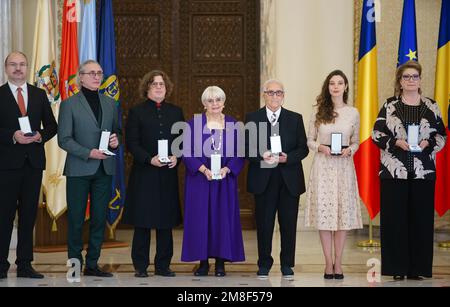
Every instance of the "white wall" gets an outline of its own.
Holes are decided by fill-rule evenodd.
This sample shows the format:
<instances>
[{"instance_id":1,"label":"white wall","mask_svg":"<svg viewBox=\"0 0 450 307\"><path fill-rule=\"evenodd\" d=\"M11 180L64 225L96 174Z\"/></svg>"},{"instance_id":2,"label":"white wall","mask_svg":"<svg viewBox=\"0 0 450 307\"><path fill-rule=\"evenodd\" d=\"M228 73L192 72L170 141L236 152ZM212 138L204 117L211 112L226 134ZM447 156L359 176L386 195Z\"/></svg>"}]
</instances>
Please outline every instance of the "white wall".
<instances>
[{"instance_id":1,"label":"white wall","mask_svg":"<svg viewBox=\"0 0 450 307\"><path fill-rule=\"evenodd\" d=\"M285 85L287 93L284 106L288 109L301 113L305 122L305 129L307 130L312 109L315 99L320 92L324 80L330 71L337 69L341 69L348 75L350 87L353 83L353 52L354 48L353 37L354 26L353 17L354 6L352 0L341 0L337 1L323 0L275 0L274 5L276 10L274 31L276 31L274 56L275 60L275 78L281 80ZM313 154L311 153L303 163L306 178L308 180ZM353 96L349 100L353 105ZM301 203L305 203L302 198Z\"/></svg>"}]
</instances>

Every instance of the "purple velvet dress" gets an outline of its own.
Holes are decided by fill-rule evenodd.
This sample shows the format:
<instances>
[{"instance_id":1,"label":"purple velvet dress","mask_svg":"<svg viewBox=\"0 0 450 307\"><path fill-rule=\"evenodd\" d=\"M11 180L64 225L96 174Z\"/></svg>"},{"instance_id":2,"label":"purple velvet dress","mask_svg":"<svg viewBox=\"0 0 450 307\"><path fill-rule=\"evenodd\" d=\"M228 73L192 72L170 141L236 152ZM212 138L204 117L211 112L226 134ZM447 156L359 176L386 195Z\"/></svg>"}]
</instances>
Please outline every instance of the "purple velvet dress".
<instances>
[{"instance_id":1,"label":"purple velvet dress","mask_svg":"<svg viewBox=\"0 0 450 307\"><path fill-rule=\"evenodd\" d=\"M244 165L244 159L237 156L237 132L234 136L234 154L226 156L228 142L233 141L231 137L227 138L228 132L223 132L222 143L222 154L221 167L227 166L231 171L224 180L214 181L208 181L203 173L197 171L203 163L208 168L212 167L210 156L206 156L202 149L206 141L207 146L212 146L210 129L203 130L206 124L206 116L202 114L202 133L198 135L196 142L194 142L194 120L187 122L191 129L190 142L185 137L183 161L186 167L184 215L184 232L181 261L189 262L203 260L210 258L222 258L231 262L245 261L239 206L238 191L238 176ZM232 117L225 116L225 123L236 123ZM201 153L201 157L193 157L194 149ZM186 153L191 153L189 158Z\"/></svg>"}]
</instances>

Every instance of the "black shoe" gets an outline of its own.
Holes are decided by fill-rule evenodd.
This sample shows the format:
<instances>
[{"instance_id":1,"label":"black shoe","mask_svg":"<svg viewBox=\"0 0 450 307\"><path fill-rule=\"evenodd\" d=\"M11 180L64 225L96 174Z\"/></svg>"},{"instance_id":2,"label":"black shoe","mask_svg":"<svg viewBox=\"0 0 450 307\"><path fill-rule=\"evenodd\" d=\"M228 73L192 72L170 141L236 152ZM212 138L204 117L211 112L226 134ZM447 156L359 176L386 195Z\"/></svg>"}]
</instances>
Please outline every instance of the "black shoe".
<instances>
[{"instance_id":1,"label":"black shoe","mask_svg":"<svg viewBox=\"0 0 450 307\"><path fill-rule=\"evenodd\" d=\"M334 279L339 280L343 280L344 278L344 274L340 273L342 274L334 274Z\"/></svg>"},{"instance_id":2,"label":"black shoe","mask_svg":"<svg viewBox=\"0 0 450 307\"><path fill-rule=\"evenodd\" d=\"M7 271L3 271L5 272L0 272L0 279L6 279L7 277Z\"/></svg>"},{"instance_id":3,"label":"black shoe","mask_svg":"<svg viewBox=\"0 0 450 307\"><path fill-rule=\"evenodd\" d=\"M45 276L41 274L36 271L31 267L27 267L25 268L17 268L17 277L22 278L39 279L43 279L44 277Z\"/></svg>"},{"instance_id":4,"label":"black shoe","mask_svg":"<svg viewBox=\"0 0 450 307\"><path fill-rule=\"evenodd\" d=\"M422 277L415 275L411 275L413 276L407 276L407 279L410 280L422 281L423 279Z\"/></svg>"},{"instance_id":5,"label":"black shoe","mask_svg":"<svg viewBox=\"0 0 450 307\"><path fill-rule=\"evenodd\" d=\"M396 281L401 281L405 279L405 277L404 276L396 275L392 277L394 278L393 279Z\"/></svg>"},{"instance_id":6,"label":"black shoe","mask_svg":"<svg viewBox=\"0 0 450 307\"><path fill-rule=\"evenodd\" d=\"M224 260L222 259L216 259L215 268L215 276L218 277L224 277L226 275L225 268Z\"/></svg>"},{"instance_id":7,"label":"black shoe","mask_svg":"<svg viewBox=\"0 0 450 307\"><path fill-rule=\"evenodd\" d=\"M103 271L98 267L92 268L86 267L84 270L84 276L88 276L103 277L108 278L113 277L113 274L108 272Z\"/></svg>"},{"instance_id":8,"label":"black shoe","mask_svg":"<svg viewBox=\"0 0 450 307\"><path fill-rule=\"evenodd\" d=\"M156 269L155 271L155 275L157 275L167 277L174 277L176 276L175 272L174 272L168 268L166 269Z\"/></svg>"},{"instance_id":9,"label":"black shoe","mask_svg":"<svg viewBox=\"0 0 450 307\"><path fill-rule=\"evenodd\" d=\"M334 276L334 274L330 274L324 273L324 279L329 280L334 279L335 274Z\"/></svg>"},{"instance_id":10,"label":"black shoe","mask_svg":"<svg viewBox=\"0 0 450 307\"><path fill-rule=\"evenodd\" d=\"M145 278L149 277L148 272L146 270L142 270L142 271L137 270L136 272L135 270L135 274L134 276L138 278Z\"/></svg>"},{"instance_id":11,"label":"black shoe","mask_svg":"<svg viewBox=\"0 0 450 307\"><path fill-rule=\"evenodd\" d=\"M261 266L257 272L257 277L260 278L268 278L268 277L270 270L270 269L262 267Z\"/></svg>"},{"instance_id":12,"label":"black shoe","mask_svg":"<svg viewBox=\"0 0 450 307\"><path fill-rule=\"evenodd\" d=\"M202 260L201 262L200 260L200 265L199 267L194 273L195 276L207 276L209 271L209 264L207 260Z\"/></svg>"},{"instance_id":13,"label":"black shoe","mask_svg":"<svg viewBox=\"0 0 450 307\"><path fill-rule=\"evenodd\" d=\"M293 278L294 276L294 272L291 267L287 266L281 266L281 271L283 278Z\"/></svg>"}]
</instances>

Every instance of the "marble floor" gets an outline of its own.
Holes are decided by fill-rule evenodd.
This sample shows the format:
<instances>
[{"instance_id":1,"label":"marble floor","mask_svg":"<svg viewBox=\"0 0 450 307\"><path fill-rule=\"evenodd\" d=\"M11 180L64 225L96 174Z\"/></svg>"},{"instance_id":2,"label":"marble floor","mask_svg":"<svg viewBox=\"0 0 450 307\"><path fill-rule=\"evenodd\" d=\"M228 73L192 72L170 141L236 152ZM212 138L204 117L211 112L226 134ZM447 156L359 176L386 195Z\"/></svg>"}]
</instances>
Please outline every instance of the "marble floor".
<instances>
[{"instance_id":1,"label":"marble floor","mask_svg":"<svg viewBox=\"0 0 450 307\"><path fill-rule=\"evenodd\" d=\"M134 278L134 271L130 256L130 247L120 248L103 249L100 264L105 269L114 273L114 278L81 277L81 283L69 283L66 278L66 253L36 253L34 267L40 272L44 273L46 278L42 280L31 280L15 277L15 265L12 265L7 280L0 280L0 287L126 287L276 287L354 287L358 286L369 287L450 287L450 250L442 249L435 245L433 278L420 281L395 281L387 277L383 277L378 281L368 281L367 274L370 268L367 264L368 260L376 261L380 259L380 249L357 248L357 243L368 238L363 232L353 232L348 235L343 261L343 267L346 278L342 281L332 280L326 282L323 278L324 262L318 233L314 231L299 231L297 237L297 248L295 272L295 276L292 280L283 279L279 270L279 234L275 232L273 243L273 254L275 263L268 279L260 280L256 276L257 265L256 235L255 231L244 231L244 242L246 254L246 263L226 264L227 276L223 278L217 278L213 276L200 278L193 276L192 272L195 268L196 263L184 263L180 261L182 236L182 230L174 230L174 256L171 268L178 274L175 278L166 278L153 275L153 267L148 268L151 273L149 278L141 279ZM131 243L132 230L118 230L117 235L117 240ZM446 234L436 234L436 241L448 240L450 236ZM11 249L9 261L14 264L15 256L15 251ZM154 242L152 242L151 257L154 257Z\"/></svg>"}]
</instances>

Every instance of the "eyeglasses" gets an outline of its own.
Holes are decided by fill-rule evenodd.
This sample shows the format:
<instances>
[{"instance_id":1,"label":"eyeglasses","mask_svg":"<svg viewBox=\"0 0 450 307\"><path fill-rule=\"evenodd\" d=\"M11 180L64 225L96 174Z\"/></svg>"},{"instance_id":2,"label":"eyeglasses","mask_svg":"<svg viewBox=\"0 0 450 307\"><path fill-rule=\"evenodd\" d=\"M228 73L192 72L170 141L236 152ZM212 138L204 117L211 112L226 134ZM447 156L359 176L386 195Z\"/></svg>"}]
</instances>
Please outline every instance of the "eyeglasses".
<instances>
[{"instance_id":1,"label":"eyeglasses","mask_svg":"<svg viewBox=\"0 0 450 307\"><path fill-rule=\"evenodd\" d=\"M92 71L85 73L83 72L79 74L86 75L88 75L93 78L97 76L97 77L102 78L104 73L101 71L96 71L98 72Z\"/></svg>"},{"instance_id":2,"label":"eyeglasses","mask_svg":"<svg viewBox=\"0 0 450 307\"><path fill-rule=\"evenodd\" d=\"M265 94L272 97L275 95L279 97L283 96L285 93L284 91L278 90L276 91L264 91Z\"/></svg>"},{"instance_id":3,"label":"eyeglasses","mask_svg":"<svg viewBox=\"0 0 450 307\"><path fill-rule=\"evenodd\" d=\"M206 102L208 104L213 105L214 103L221 104L224 102L221 98L215 98L217 99L209 98L211 99L207 99Z\"/></svg>"},{"instance_id":4,"label":"eyeglasses","mask_svg":"<svg viewBox=\"0 0 450 307\"><path fill-rule=\"evenodd\" d=\"M405 81L410 81L412 79L413 81L417 81L420 80L420 76L419 74L415 74L413 75L402 75L402 79Z\"/></svg>"},{"instance_id":5,"label":"eyeglasses","mask_svg":"<svg viewBox=\"0 0 450 307\"><path fill-rule=\"evenodd\" d=\"M19 67L22 68L27 67L27 64L25 63L10 63L6 64L8 65L15 68Z\"/></svg>"},{"instance_id":6,"label":"eyeglasses","mask_svg":"<svg viewBox=\"0 0 450 307\"><path fill-rule=\"evenodd\" d=\"M150 84L150 87L153 88L161 87L165 87L165 83L163 82L154 82Z\"/></svg>"}]
</instances>

